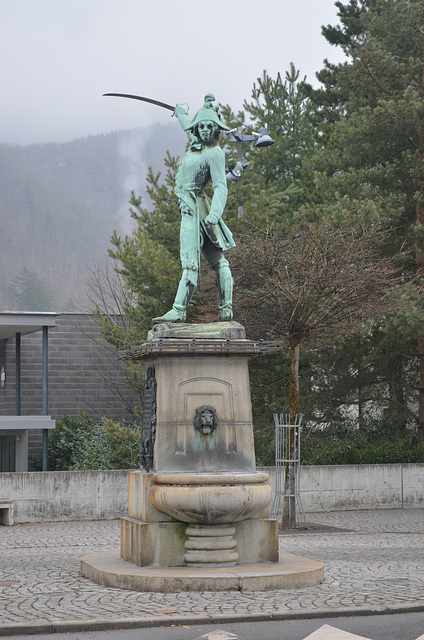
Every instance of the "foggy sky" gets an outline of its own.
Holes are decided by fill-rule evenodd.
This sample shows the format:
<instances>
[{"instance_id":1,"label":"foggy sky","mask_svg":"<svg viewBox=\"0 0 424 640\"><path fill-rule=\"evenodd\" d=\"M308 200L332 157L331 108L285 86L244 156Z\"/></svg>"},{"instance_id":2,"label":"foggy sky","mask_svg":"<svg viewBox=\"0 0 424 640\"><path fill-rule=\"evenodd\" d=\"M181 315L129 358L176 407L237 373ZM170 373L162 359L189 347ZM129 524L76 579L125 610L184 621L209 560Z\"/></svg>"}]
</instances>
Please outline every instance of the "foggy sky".
<instances>
[{"instance_id":1,"label":"foggy sky","mask_svg":"<svg viewBox=\"0 0 424 640\"><path fill-rule=\"evenodd\" d=\"M135 101L101 96L106 92L132 93L155 98L168 103L189 103L191 115L201 106L206 93L213 92L218 102L231 105L234 110L240 109L244 99L249 99L254 81L265 69L273 78L279 70L283 75L292 61L310 83L316 84L315 72L322 69L324 57L335 63L342 60L342 53L328 44L321 34L321 25L338 23L334 0L218 0L209 1L179 0L0 0L0 143L27 144L42 142L64 142L89 135L169 121L170 112Z\"/></svg>"}]
</instances>

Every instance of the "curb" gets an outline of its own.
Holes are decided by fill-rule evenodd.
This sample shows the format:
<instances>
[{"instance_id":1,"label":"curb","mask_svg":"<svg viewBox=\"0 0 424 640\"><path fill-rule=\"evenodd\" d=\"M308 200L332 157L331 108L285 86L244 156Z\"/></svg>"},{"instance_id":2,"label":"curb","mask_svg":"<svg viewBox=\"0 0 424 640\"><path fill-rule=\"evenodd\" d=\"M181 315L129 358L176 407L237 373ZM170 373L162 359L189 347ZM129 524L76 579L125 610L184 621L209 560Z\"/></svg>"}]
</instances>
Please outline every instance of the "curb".
<instances>
[{"instance_id":1,"label":"curb","mask_svg":"<svg viewBox=\"0 0 424 640\"><path fill-rule=\"evenodd\" d=\"M318 609L314 611L307 611L271 614L261 613L244 614L200 615L195 617L185 616L148 616L137 618L95 618L84 621L79 620L53 621L46 620L26 623L11 623L0 626L0 637L4 636L46 634L130 629L159 627L164 626L225 624L246 622L277 621L301 619L312 619L334 617L352 617L424 612L424 605L406 605L401 607L376 609L361 608L353 609Z\"/></svg>"}]
</instances>

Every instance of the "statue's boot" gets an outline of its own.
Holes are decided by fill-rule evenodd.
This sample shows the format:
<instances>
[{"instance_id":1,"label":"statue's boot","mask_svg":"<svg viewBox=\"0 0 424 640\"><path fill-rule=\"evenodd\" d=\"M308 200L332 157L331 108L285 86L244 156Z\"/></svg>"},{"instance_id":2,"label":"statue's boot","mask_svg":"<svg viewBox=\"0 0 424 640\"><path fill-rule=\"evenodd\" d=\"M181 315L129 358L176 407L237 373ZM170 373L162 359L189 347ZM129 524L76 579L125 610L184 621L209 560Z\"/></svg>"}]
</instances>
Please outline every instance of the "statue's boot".
<instances>
[{"instance_id":1,"label":"statue's boot","mask_svg":"<svg viewBox=\"0 0 424 640\"><path fill-rule=\"evenodd\" d=\"M152 320L153 324L167 323L173 323L184 322L186 318L186 312L184 308L180 308L174 304L171 310L166 313L162 316L153 318Z\"/></svg>"},{"instance_id":2,"label":"statue's boot","mask_svg":"<svg viewBox=\"0 0 424 640\"><path fill-rule=\"evenodd\" d=\"M197 274L187 269L185 269L179 284L172 309L160 317L153 318L152 322L155 324L170 322L168 323L173 323L184 322L186 319L186 309L191 300L195 290L197 281Z\"/></svg>"},{"instance_id":3,"label":"statue's boot","mask_svg":"<svg viewBox=\"0 0 424 640\"><path fill-rule=\"evenodd\" d=\"M216 282L219 292L220 301L219 310L219 321L231 321L233 318L232 304L233 286L233 280L228 261L224 258L215 268L216 278Z\"/></svg>"}]
</instances>

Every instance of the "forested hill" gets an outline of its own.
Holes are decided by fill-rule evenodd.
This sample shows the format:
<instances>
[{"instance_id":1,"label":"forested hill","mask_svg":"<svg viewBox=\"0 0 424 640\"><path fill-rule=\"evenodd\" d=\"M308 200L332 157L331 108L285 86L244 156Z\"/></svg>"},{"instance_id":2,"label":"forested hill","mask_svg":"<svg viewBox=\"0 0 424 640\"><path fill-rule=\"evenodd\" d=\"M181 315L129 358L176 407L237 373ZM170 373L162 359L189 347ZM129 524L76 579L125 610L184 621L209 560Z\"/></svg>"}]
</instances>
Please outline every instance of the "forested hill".
<instances>
[{"instance_id":1,"label":"forested hill","mask_svg":"<svg viewBox=\"0 0 424 640\"><path fill-rule=\"evenodd\" d=\"M62 310L71 299L82 300L85 293L84 281L93 265L106 257L111 234L115 229L120 233L129 232L132 227L128 202L131 190L143 196L146 171L149 165L157 171L162 169L162 162L167 149L174 155L183 155L186 137L175 120L167 125L157 125L145 130L140 129L124 130L105 135L97 135L61 144L36 144L24 147L0 145L0 310L15 308L30 310L17 306L16 297L17 283L28 273L49 290L52 310Z\"/></svg>"}]
</instances>

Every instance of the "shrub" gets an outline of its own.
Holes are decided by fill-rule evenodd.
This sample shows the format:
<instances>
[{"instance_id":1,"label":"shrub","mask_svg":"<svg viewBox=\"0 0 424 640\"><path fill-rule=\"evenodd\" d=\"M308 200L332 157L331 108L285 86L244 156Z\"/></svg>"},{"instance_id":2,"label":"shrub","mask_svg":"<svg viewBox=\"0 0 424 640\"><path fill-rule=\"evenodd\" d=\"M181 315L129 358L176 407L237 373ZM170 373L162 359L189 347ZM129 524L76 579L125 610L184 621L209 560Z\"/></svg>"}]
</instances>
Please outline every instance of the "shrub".
<instances>
[{"instance_id":1,"label":"shrub","mask_svg":"<svg viewBox=\"0 0 424 640\"><path fill-rule=\"evenodd\" d=\"M49 470L83 470L135 468L139 466L140 428L137 424L131 428L104 418L102 423L96 423L86 414L81 414L79 418L73 418L65 416L57 422L56 429L50 434L48 450Z\"/></svg>"},{"instance_id":2,"label":"shrub","mask_svg":"<svg viewBox=\"0 0 424 640\"><path fill-rule=\"evenodd\" d=\"M402 463L424 463L424 445L418 445L416 433L408 430L401 431L391 424L380 421L371 421L359 429L346 426L336 426L328 427L321 431L316 431L301 440L301 456L302 464L315 465L346 464L379 464Z\"/></svg>"}]
</instances>

